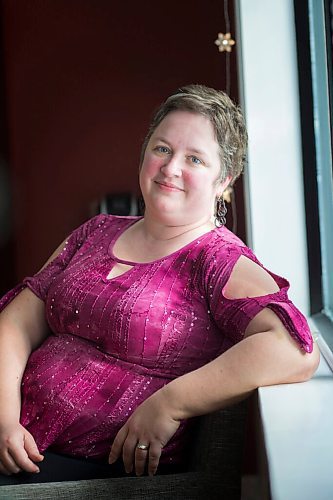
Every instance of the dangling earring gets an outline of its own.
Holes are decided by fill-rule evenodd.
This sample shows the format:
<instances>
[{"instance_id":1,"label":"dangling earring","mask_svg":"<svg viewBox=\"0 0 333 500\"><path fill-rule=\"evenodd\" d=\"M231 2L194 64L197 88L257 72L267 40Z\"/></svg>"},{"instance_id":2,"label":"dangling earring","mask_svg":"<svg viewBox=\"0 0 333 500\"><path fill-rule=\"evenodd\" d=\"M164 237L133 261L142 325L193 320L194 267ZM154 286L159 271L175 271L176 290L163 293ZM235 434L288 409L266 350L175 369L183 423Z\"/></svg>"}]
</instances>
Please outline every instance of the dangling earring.
<instances>
[{"instance_id":1,"label":"dangling earring","mask_svg":"<svg viewBox=\"0 0 333 500\"><path fill-rule=\"evenodd\" d=\"M216 199L216 207L215 222L215 226L218 227L222 226L226 224L226 216L227 210L223 196L222 194L221 196Z\"/></svg>"}]
</instances>

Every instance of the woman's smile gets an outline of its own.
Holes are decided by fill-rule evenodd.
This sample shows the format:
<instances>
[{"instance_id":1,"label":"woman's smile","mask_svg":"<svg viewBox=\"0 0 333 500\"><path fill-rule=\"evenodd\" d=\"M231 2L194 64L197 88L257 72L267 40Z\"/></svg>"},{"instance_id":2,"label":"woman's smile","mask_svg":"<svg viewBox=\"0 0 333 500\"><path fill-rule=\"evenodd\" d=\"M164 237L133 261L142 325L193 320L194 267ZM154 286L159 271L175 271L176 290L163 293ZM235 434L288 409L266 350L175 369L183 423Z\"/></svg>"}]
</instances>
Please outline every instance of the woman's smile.
<instances>
[{"instance_id":1,"label":"woman's smile","mask_svg":"<svg viewBox=\"0 0 333 500\"><path fill-rule=\"evenodd\" d=\"M184 192L184 189L183 189L178 186L177 186L174 184L164 181L155 180L154 182L158 185L161 190L163 191L180 192L178 191Z\"/></svg>"}]
</instances>

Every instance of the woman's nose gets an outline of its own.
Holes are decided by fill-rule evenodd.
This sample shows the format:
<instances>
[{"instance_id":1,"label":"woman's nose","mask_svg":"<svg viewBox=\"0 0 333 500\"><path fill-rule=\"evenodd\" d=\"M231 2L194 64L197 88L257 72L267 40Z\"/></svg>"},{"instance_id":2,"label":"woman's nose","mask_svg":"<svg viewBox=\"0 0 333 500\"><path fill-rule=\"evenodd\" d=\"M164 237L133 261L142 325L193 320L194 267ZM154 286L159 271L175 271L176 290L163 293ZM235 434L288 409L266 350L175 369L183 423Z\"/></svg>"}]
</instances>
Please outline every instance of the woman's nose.
<instances>
[{"instance_id":1,"label":"woman's nose","mask_svg":"<svg viewBox=\"0 0 333 500\"><path fill-rule=\"evenodd\" d=\"M174 177L172 176L180 177L182 174L181 162L179 158L178 158L174 156L167 159L161 168L161 170L164 174L165 175L169 177Z\"/></svg>"}]
</instances>

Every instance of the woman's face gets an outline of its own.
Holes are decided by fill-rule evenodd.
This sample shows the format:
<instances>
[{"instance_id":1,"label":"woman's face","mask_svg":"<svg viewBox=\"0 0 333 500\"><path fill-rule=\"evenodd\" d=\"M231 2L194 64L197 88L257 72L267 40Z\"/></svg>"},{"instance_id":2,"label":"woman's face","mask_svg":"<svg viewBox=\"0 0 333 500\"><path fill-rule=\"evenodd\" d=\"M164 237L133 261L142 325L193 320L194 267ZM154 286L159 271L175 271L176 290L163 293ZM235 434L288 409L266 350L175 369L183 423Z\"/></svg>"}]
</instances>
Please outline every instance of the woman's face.
<instances>
[{"instance_id":1,"label":"woman's face","mask_svg":"<svg viewBox=\"0 0 333 500\"><path fill-rule=\"evenodd\" d=\"M140 173L140 185L145 202L147 214L152 215L169 224L182 225L206 221L211 218L214 213L215 198L222 193L227 183L222 184L218 181L220 174L220 166L219 147L216 141L213 126L209 120L202 115L185 111L173 111L167 115L153 133L147 145Z\"/></svg>"}]
</instances>

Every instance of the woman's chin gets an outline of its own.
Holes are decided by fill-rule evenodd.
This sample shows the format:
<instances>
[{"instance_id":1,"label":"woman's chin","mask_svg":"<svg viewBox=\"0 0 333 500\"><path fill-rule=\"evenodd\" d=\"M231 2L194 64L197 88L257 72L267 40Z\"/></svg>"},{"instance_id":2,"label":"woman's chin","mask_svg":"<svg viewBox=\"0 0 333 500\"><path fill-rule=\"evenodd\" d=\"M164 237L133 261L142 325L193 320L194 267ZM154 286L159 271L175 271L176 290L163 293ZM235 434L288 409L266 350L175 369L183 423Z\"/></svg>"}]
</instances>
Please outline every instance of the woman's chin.
<instances>
[{"instance_id":1,"label":"woman's chin","mask_svg":"<svg viewBox=\"0 0 333 500\"><path fill-rule=\"evenodd\" d=\"M175 222L185 220L181 211L178 212L168 206L164 204L154 204L154 205L146 207L145 214L145 218L152 218L156 221L166 224L172 224Z\"/></svg>"},{"instance_id":2,"label":"woman's chin","mask_svg":"<svg viewBox=\"0 0 333 500\"><path fill-rule=\"evenodd\" d=\"M167 199L163 199L159 197L159 198L151 201L151 203L147 203L146 206L151 211L155 213L159 213L166 216L171 215L169 216L178 215L176 214L181 215L183 214L185 209L181 209L181 207L177 207L174 202L174 201Z\"/></svg>"}]
</instances>

